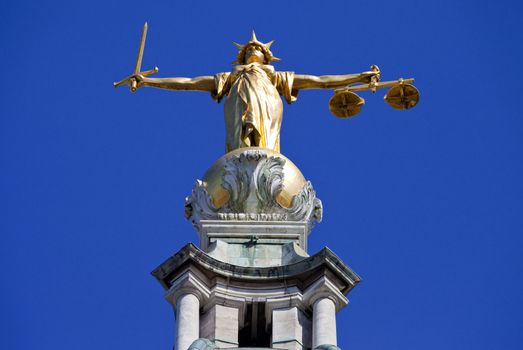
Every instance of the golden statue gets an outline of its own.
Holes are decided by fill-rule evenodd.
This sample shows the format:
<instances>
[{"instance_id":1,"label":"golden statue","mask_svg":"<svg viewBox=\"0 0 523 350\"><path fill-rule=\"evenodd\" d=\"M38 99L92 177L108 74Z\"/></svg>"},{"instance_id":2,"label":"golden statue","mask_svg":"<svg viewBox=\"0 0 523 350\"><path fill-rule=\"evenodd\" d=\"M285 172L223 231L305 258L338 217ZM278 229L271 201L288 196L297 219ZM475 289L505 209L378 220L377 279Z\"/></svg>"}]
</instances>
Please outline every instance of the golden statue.
<instances>
[{"instance_id":1,"label":"golden statue","mask_svg":"<svg viewBox=\"0 0 523 350\"><path fill-rule=\"evenodd\" d=\"M174 90L208 91L217 102L226 99L224 108L226 132L226 152L243 147L259 147L271 149L279 152L280 135L283 107L281 96L290 104L295 100L300 89L329 89L345 87L337 90L330 103L331 111L338 117L349 117L355 115L364 103L363 99L353 93L351 89L375 91L377 87L393 86L401 88L390 96L388 102L393 101L399 109L411 108L417 103L418 95L412 97L412 92L405 94L405 87L413 87L405 83L411 83L413 79L379 83L380 71L376 66L372 66L370 71L356 74L315 76L276 71L271 63L280 60L273 55L270 49L273 42L263 43L257 40L254 30L250 41L243 45L235 43L239 51L231 72L218 73L213 76L204 76L192 78L148 78L150 74L157 72L158 68L144 72L140 72L147 27L146 22L143 31L134 74L115 84L117 86L128 84L133 92L143 86ZM358 83L365 84L351 87L349 86Z\"/></svg>"}]
</instances>

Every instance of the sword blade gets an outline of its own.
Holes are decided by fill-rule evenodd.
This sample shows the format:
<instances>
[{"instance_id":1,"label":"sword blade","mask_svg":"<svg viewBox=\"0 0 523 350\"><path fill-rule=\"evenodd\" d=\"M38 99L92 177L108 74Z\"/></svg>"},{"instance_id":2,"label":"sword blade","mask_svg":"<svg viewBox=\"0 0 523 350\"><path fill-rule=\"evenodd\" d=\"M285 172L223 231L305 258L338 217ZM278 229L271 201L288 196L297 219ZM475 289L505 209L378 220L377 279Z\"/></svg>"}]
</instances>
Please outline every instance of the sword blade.
<instances>
[{"instance_id":1,"label":"sword blade","mask_svg":"<svg viewBox=\"0 0 523 350\"><path fill-rule=\"evenodd\" d=\"M146 21L143 27L141 38L137 56L134 74L138 74L140 73L143 55L146 37L148 28L148 25Z\"/></svg>"}]
</instances>

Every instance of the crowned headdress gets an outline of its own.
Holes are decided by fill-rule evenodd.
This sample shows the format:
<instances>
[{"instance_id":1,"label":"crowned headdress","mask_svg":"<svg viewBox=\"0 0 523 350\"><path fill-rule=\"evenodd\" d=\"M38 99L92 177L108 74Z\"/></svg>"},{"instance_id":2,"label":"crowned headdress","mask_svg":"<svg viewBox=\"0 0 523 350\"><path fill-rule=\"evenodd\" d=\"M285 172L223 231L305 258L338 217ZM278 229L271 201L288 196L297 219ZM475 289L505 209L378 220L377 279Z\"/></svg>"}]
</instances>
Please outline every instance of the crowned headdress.
<instances>
[{"instance_id":1,"label":"crowned headdress","mask_svg":"<svg viewBox=\"0 0 523 350\"><path fill-rule=\"evenodd\" d=\"M274 56L270 50L271 45L275 42L273 40L267 43L263 43L257 40L254 30L252 32L251 40L243 45L234 42L234 44L239 50L236 60L231 64L244 64L245 54L247 50L250 46L257 46L260 48L264 55L266 62L269 63L273 61L280 61L280 59Z\"/></svg>"}]
</instances>

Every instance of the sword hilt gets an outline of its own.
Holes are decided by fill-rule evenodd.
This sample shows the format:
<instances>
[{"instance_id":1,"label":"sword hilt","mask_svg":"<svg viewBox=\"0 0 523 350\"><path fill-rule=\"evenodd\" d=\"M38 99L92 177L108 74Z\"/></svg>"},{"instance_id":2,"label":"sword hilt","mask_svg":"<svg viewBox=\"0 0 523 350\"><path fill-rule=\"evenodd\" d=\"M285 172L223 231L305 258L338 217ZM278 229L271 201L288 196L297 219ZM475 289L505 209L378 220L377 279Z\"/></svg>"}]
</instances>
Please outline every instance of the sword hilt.
<instances>
[{"instance_id":1,"label":"sword hilt","mask_svg":"<svg viewBox=\"0 0 523 350\"><path fill-rule=\"evenodd\" d=\"M141 75L145 77L149 76L159 71L159 67L154 67L153 69L146 71L137 73L127 77L124 79L118 82L113 83L114 87L116 88L123 85L129 85L132 92L136 92L138 88L138 83L136 79L133 77L136 75Z\"/></svg>"}]
</instances>

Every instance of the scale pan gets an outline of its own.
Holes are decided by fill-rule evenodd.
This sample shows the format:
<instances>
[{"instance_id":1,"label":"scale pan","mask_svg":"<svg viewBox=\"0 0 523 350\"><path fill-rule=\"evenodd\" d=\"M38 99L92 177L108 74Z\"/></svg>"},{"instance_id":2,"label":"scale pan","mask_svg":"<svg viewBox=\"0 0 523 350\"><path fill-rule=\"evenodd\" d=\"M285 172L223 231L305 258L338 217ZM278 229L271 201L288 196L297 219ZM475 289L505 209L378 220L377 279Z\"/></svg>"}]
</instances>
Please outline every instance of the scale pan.
<instances>
[{"instance_id":1,"label":"scale pan","mask_svg":"<svg viewBox=\"0 0 523 350\"><path fill-rule=\"evenodd\" d=\"M333 115L339 118L349 118L354 116L358 114L363 106L365 102L365 100L356 94L352 92L348 91L341 91L335 93L333 97L329 101L329 109Z\"/></svg>"},{"instance_id":2,"label":"scale pan","mask_svg":"<svg viewBox=\"0 0 523 350\"><path fill-rule=\"evenodd\" d=\"M414 86L409 84L393 86L387 93L384 97L384 100L392 107L400 110L409 109L417 105L420 96L418 90Z\"/></svg>"}]
</instances>

